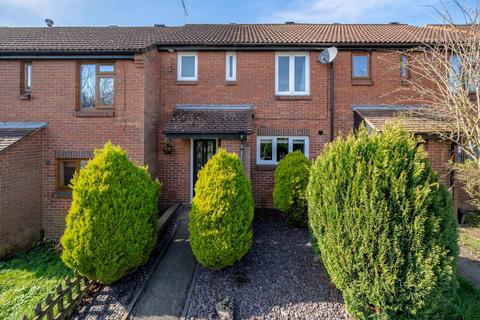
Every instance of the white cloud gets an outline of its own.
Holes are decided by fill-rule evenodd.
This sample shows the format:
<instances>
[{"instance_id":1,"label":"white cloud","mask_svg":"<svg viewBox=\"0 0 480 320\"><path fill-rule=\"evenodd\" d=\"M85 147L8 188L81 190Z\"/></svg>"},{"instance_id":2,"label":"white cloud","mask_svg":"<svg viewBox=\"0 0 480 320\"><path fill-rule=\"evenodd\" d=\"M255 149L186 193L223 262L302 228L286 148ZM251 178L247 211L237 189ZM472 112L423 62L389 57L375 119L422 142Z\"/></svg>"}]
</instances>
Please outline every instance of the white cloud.
<instances>
[{"instance_id":1,"label":"white cloud","mask_svg":"<svg viewBox=\"0 0 480 320\"><path fill-rule=\"evenodd\" d=\"M397 0L295 0L286 8L280 9L267 18L267 20L277 22L289 21L302 22L325 23L339 22L344 23L351 23L363 21L388 19L385 16L391 16L399 10L413 6L419 7L418 1L412 0L405 0L401 1Z\"/></svg>"}]
</instances>

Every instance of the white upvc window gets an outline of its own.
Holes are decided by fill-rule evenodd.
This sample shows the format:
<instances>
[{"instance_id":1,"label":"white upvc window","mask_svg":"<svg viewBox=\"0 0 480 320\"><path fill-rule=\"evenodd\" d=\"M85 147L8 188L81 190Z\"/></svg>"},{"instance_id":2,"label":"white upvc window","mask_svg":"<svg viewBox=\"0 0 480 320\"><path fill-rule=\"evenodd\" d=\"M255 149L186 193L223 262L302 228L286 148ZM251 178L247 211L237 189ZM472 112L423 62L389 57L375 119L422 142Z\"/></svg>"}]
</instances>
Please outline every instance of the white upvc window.
<instances>
[{"instance_id":1,"label":"white upvc window","mask_svg":"<svg viewBox=\"0 0 480 320\"><path fill-rule=\"evenodd\" d=\"M226 55L226 81L236 81L236 53L234 52L227 52Z\"/></svg>"},{"instance_id":2,"label":"white upvc window","mask_svg":"<svg viewBox=\"0 0 480 320\"><path fill-rule=\"evenodd\" d=\"M275 77L276 95L309 95L310 79L309 54L305 52L298 52L294 53L286 52L276 52Z\"/></svg>"},{"instance_id":3,"label":"white upvc window","mask_svg":"<svg viewBox=\"0 0 480 320\"><path fill-rule=\"evenodd\" d=\"M286 154L299 150L308 158L309 156L309 138L302 136L283 137L267 136L257 136L257 155L256 160L257 164L270 165L275 165L284 158Z\"/></svg>"},{"instance_id":4,"label":"white upvc window","mask_svg":"<svg viewBox=\"0 0 480 320\"><path fill-rule=\"evenodd\" d=\"M196 52L178 52L177 71L177 79L180 81L198 81L198 56Z\"/></svg>"}]
</instances>

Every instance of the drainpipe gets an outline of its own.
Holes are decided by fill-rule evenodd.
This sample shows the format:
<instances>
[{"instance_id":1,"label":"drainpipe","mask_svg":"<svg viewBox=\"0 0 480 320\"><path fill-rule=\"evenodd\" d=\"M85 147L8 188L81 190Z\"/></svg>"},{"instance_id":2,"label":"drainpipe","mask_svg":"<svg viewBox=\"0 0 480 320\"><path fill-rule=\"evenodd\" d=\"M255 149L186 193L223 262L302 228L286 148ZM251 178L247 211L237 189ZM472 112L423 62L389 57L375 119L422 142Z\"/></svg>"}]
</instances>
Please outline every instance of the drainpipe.
<instances>
[{"instance_id":1,"label":"drainpipe","mask_svg":"<svg viewBox=\"0 0 480 320\"><path fill-rule=\"evenodd\" d=\"M333 61L329 63L330 67L330 100L329 104L330 122L330 141L334 141L334 68Z\"/></svg>"},{"instance_id":2,"label":"drainpipe","mask_svg":"<svg viewBox=\"0 0 480 320\"><path fill-rule=\"evenodd\" d=\"M240 159L243 165L244 151L244 147L245 135L246 134L242 133L240 135Z\"/></svg>"}]
</instances>

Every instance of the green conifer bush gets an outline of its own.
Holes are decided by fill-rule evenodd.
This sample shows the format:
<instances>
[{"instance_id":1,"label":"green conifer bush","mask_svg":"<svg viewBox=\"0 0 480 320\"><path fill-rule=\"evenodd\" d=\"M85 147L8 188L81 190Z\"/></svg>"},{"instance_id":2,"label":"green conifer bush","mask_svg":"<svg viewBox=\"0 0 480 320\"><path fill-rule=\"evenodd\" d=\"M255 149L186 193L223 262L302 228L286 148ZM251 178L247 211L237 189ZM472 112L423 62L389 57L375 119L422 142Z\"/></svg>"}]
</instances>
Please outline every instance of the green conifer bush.
<instances>
[{"instance_id":1,"label":"green conifer bush","mask_svg":"<svg viewBox=\"0 0 480 320\"><path fill-rule=\"evenodd\" d=\"M252 225L254 206L250 183L244 173L242 164L237 155L219 149L218 153L212 157L200 171L195 187L195 195L192 202L189 225L190 241L193 252L197 260L206 267L213 269L220 269L232 265L249 251L252 244Z\"/></svg>"},{"instance_id":2,"label":"green conifer bush","mask_svg":"<svg viewBox=\"0 0 480 320\"><path fill-rule=\"evenodd\" d=\"M309 178L310 162L301 151L297 151L288 154L280 161L275 171L275 181L273 195L273 200L275 208L287 214L290 221L295 225L302 226L306 226L308 218L307 213L307 203L305 194Z\"/></svg>"},{"instance_id":3,"label":"green conifer bush","mask_svg":"<svg viewBox=\"0 0 480 320\"><path fill-rule=\"evenodd\" d=\"M320 251L322 260L334 284L342 291L348 312L357 319L427 319L454 295L456 284L455 266L458 253L457 236L457 223L453 212L451 196L429 164L427 155L418 139L392 123L380 133L369 134L364 127L355 135L351 134L345 138L339 138L329 145L313 164L307 192L309 215L309 224L314 243Z\"/></svg>"},{"instance_id":4,"label":"green conifer bush","mask_svg":"<svg viewBox=\"0 0 480 320\"><path fill-rule=\"evenodd\" d=\"M66 265L74 269L79 273L93 280L103 283L111 283L121 278L132 270L146 262L156 243L157 203L160 190L160 182L152 180L146 168L137 166L129 160L126 153L109 142L101 149L95 151L94 158L72 179L72 203L67 216L65 232L61 239L63 250L62 259Z\"/></svg>"}]
</instances>

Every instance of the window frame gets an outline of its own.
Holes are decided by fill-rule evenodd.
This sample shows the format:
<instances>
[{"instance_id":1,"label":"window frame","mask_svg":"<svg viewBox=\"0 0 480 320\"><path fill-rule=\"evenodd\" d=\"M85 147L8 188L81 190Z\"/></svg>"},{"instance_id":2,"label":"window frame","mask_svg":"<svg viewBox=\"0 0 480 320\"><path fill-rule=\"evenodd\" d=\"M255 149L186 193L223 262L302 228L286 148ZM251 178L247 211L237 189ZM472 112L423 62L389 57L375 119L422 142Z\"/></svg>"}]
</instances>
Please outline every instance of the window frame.
<instances>
[{"instance_id":1,"label":"window frame","mask_svg":"<svg viewBox=\"0 0 480 320\"><path fill-rule=\"evenodd\" d=\"M288 153L293 152L293 140L304 140L305 146L304 155L309 158L309 136L256 136L256 165L278 165L279 162L276 160L277 146L277 139L288 139ZM272 160L264 160L260 159L261 151L260 144L260 140L272 140Z\"/></svg>"},{"instance_id":2,"label":"window frame","mask_svg":"<svg viewBox=\"0 0 480 320\"><path fill-rule=\"evenodd\" d=\"M26 94L31 94L32 90L32 74L33 70L32 65L32 61L22 61L21 64L21 85L20 89L21 93ZM28 67L30 67L30 77L28 77ZM30 86L28 86L28 82L30 79Z\"/></svg>"},{"instance_id":3,"label":"window frame","mask_svg":"<svg viewBox=\"0 0 480 320\"><path fill-rule=\"evenodd\" d=\"M177 81L198 81L198 52L178 52L177 57ZM182 77L182 67L183 69L182 61L182 57L188 57L193 55L194 59L194 76L192 77Z\"/></svg>"},{"instance_id":4,"label":"window frame","mask_svg":"<svg viewBox=\"0 0 480 320\"><path fill-rule=\"evenodd\" d=\"M77 79L78 83L77 98L78 96L77 110L87 112L93 110L97 110L114 109L115 107L116 74L116 65L114 61L102 62L104 61L91 61L88 60L84 61L79 61L77 69L78 74ZM82 65L95 65L95 97L94 106L91 108L83 108L81 105L81 98L82 86L81 82L82 72ZM106 105L100 104L100 93L99 88L100 78L113 78L113 103L110 105ZM100 72L100 66L113 66L113 71L106 71Z\"/></svg>"},{"instance_id":5,"label":"window frame","mask_svg":"<svg viewBox=\"0 0 480 320\"><path fill-rule=\"evenodd\" d=\"M280 96L310 96L310 52L275 52L275 95ZM289 57L289 91L279 91L279 57ZM305 57L305 91L295 91L295 57Z\"/></svg>"},{"instance_id":6,"label":"window frame","mask_svg":"<svg viewBox=\"0 0 480 320\"><path fill-rule=\"evenodd\" d=\"M91 159L83 158L57 158L56 161L56 187L57 191L69 191L73 190L70 187L66 186L62 186L61 182L62 180L60 175L61 171L61 164L64 162L71 161L75 161L76 163L75 173L77 173L81 168L81 162L87 160L85 161L89 161Z\"/></svg>"},{"instance_id":7,"label":"window frame","mask_svg":"<svg viewBox=\"0 0 480 320\"><path fill-rule=\"evenodd\" d=\"M236 81L236 73L237 65L236 52L226 52L226 81ZM232 57L232 75L231 78L229 74L230 64L230 57Z\"/></svg>"},{"instance_id":8,"label":"window frame","mask_svg":"<svg viewBox=\"0 0 480 320\"><path fill-rule=\"evenodd\" d=\"M371 70L372 66L371 59L371 53L369 52L352 52L351 55L351 79L354 80L371 80L372 78L372 74ZM366 56L367 58L367 72L368 72L367 76L355 76L354 73L354 57L356 57L357 56Z\"/></svg>"}]
</instances>

